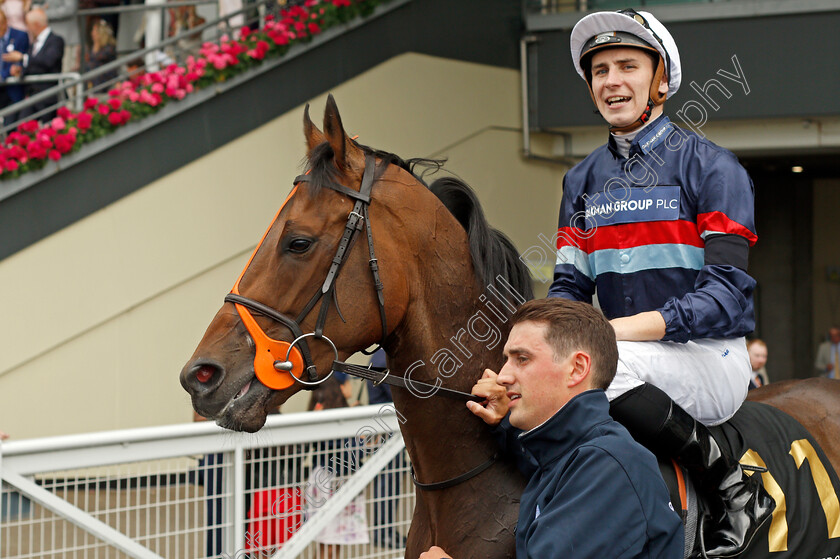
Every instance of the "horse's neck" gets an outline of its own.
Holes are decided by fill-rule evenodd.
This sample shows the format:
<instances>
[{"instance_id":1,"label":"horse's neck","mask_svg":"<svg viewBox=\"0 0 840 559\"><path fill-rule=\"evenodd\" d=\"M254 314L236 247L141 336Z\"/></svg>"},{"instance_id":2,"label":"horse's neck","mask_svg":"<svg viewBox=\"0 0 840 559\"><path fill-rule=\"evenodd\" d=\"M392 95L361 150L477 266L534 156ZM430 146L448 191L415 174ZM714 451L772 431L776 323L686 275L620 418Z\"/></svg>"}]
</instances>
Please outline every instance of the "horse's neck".
<instances>
[{"instance_id":1,"label":"horse's neck","mask_svg":"<svg viewBox=\"0 0 840 559\"><path fill-rule=\"evenodd\" d=\"M412 380L468 392L487 367L497 372L503 363L502 351L509 329L509 318L518 303L514 293L507 293L504 284L497 281L490 286L466 288L454 298L430 300L429 305L416 305L393 347L389 348L391 370L397 374L409 374ZM400 414L401 428L418 477L423 482L443 481L461 474L484 462L495 453L495 443L487 426L467 409L464 401L433 395L426 397L404 390L394 390L394 402Z\"/></svg>"}]
</instances>

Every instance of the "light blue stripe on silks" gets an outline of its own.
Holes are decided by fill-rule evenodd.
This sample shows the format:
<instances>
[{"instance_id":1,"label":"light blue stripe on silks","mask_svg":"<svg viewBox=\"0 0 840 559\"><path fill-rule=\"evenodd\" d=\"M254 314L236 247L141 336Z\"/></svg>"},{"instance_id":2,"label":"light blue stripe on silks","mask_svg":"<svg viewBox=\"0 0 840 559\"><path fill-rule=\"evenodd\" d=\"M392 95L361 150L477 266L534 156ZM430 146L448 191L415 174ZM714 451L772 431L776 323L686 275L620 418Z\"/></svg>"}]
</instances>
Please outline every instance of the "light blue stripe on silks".
<instances>
[{"instance_id":1,"label":"light blue stripe on silks","mask_svg":"<svg viewBox=\"0 0 840 559\"><path fill-rule=\"evenodd\" d=\"M569 264L573 265L579 272L594 281L595 277L590 266L590 261L585 252L577 247L567 245L560 248L557 252L557 256L556 265Z\"/></svg>"},{"instance_id":2,"label":"light blue stripe on silks","mask_svg":"<svg viewBox=\"0 0 840 559\"><path fill-rule=\"evenodd\" d=\"M704 266L704 248L681 244L656 244L622 249L606 249L597 251L589 256L590 269L597 275L610 272L624 274L633 273L646 270L657 269L679 268L699 270ZM622 261L622 256L626 257L626 262Z\"/></svg>"}]
</instances>

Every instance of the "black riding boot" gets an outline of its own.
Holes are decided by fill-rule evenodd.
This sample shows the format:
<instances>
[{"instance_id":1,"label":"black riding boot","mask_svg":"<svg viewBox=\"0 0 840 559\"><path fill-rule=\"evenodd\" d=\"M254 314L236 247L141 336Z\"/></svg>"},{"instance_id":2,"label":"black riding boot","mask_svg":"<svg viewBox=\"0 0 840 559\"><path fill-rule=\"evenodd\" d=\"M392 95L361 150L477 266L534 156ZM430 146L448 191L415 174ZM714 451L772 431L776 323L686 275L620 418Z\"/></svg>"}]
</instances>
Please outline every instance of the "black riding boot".
<instances>
[{"instance_id":1,"label":"black riding boot","mask_svg":"<svg viewBox=\"0 0 840 559\"><path fill-rule=\"evenodd\" d=\"M662 458L674 458L688 470L704 496L709 498L710 509L703 525L703 541L707 557L733 557L745 549L760 526L771 516L775 503L761 484L759 475L746 476L737 460L718 445L709 429L692 417L661 390L650 384L645 384L622 395L611 402L610 415L628 429L635 439Z\"/></svg>"}]
</instances>

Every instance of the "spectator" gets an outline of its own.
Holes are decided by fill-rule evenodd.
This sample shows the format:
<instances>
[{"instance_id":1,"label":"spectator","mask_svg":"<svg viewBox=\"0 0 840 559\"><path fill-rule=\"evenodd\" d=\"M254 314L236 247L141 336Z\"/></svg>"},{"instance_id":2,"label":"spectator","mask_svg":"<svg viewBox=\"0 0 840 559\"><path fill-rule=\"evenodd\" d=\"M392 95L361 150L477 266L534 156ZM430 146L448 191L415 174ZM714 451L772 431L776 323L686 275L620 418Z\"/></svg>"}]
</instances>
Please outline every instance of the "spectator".
<instances>
[{"instance_id":1,"label":"spectator","mask_svg":"<svg viewBox=\"0 0 840 559\"><path fill-rule=\"evenodd\" d=\"M768 353L767 347L764 341L760 339L752 339L747 343L747 347L751 366L752 373L749 386L750 390L763 386L769 383L769 379L765 367L767 361Z\"/></svg>"},{"instance_id":2,"label":"spectator","mask_svg":"<svg viewBox=\"0 0 840 559\"><path fill-rule=\"evenodd\" d=\"M6 15L0 11L0 44L0 52L4 53L17 50L24 51L28 51L29 47L29 36L25 31L8 26ZM6 86L0 86L0 109L24 99L24 89L22 85L10 85ZM11 68L17 64L4 62L0 62L0 80L5 81L11 74ZM14 120L7 117L7 121Z\"/></svg>"},{"instance_id":3,"label":"spectator","mask_svg":"<svg viewBox=\"0 0 840 559\"><path fill-rule=\"evenodd\" d=\"M29 10L31 0L0 0L0 4L10 27L21 30L27 29L24 17Z\"/></svg>"},{"instance_id":4,"label":"spectator","mask_svg":"<svg viewBox=\"0 0 840 559\"><path fill-rule=\"evenodd\" d=\"M821 344L818 349L815 367L819 375L834 379L838 379L838 367L840 367L840 327L834 326L829 329L829 339Z\"/></svg>"},{"instance_id":5,"label":"spectator","mask_svg":"<svg viewBox=\"0 0 840 559\"><path fill-rule=\"evenodd\" d=\"M55 74L61 72L62 59L64 54L64 41L62 37L52 32L45 10L38 8L33 8L25 17L30 36L34 41L28 53L15 50L3 53L2 58L4 62L16 63L11 70L11 74L24 77L45 74ZM25 120L35 114L51 106L56 105L58 101L57 97L52 97L21 109L19 116L20 120ZM28 95L32 96L54 86L58 82L38 82L28 85L27 90ZM54 118L55 110L39 118L45 121Z\"/></svg>"},{"instance_id":6,"label":"spectator","mask_svg":"<svg viewBox=\"0 0 840 559\"><path fill-rule=\"evenodd\" d=\"M2 431L0 431L0 440L5 440L9 438L9 435L6 433Z\"/></svg>"},{"instance_id":7,"label":"spectator","mask_svg":"<svg viewBox=\"0 0 840 559\"><path fill-rule=\"evenodd\" d=\"M353 473L351 466L361 464L361 450L357 442L353 440L337 441L329 440L315 443L316 451L307 491L306 502L307 516L311 516L336 490L337 482L336 476L347 476ZM369 543L368 528L365 510L364 496L359 494L315 539L319 544L319 557L329 559L340 559L340 545L365 544ZM318 410L349 407L341 389L340 381L334 378L330 378L321 384L313 391L309 406L309 410Z\"/></svg>"},{"instance_id":8,"label":"spectator","mask_svg":"<svg viewBox=\"0 0 840 559\"><path fill-rule=\"evenodd\" d=\"M63 38L65 42L65 48L61 68L61 72L77 72L80 68L80 60L81 44L79 28L79 22L77 17L78 5L78 0L37 0L46 14L53 32Z\"/></svg>"},{"instance_id":9,"label":"spectator","mask_svg":"<svg viewBox=\"0 0 840 559\"><path fill-rule=\"evenodd\" d=\"M206 19L197 14L195 5L181 6L169 9L170 20L168 36L171 37L178 35L187 30L192 29L204 24ZM201 31L190 35L178 41L178 47L183 51L190 53L198 49L202 41L202 36Z\"/></svg>"},{"instance_id":10,"label":"spectator","mask_svg":"<svg viewBox=\"0 0 840 559\"><path fill-rule=\"evenodd\" d=\"M86 71L90 71L112 61L116 60L116 42L113 31L108 23L104 20L98 20L93 26L91 32L91 36L93 43L86 69ZM117 69L93 77L90 81L90 87L95 88L106 83L113 81L117 78Z\"/></svg>"}]
</instances>

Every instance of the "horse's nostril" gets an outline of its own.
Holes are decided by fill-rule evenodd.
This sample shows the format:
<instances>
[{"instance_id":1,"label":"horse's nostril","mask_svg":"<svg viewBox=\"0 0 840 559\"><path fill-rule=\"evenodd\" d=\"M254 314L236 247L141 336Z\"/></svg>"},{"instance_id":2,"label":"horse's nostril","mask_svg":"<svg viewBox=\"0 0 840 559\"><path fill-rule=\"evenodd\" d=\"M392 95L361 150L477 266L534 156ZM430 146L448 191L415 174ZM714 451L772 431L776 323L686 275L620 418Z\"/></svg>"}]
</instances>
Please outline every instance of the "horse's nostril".
<instances>
[{"instance_id":1,"label":"horse's nostril","mask_svg":"<svg viewBox=\"0 0 840 559\"><path fill-rule=\"evenodd\" d=\"M215 373L215 369L212 367L207 365L203 365L194 371L195 377L200 383L204 384L210 381Z\"/></svg>"}]
</instances>

